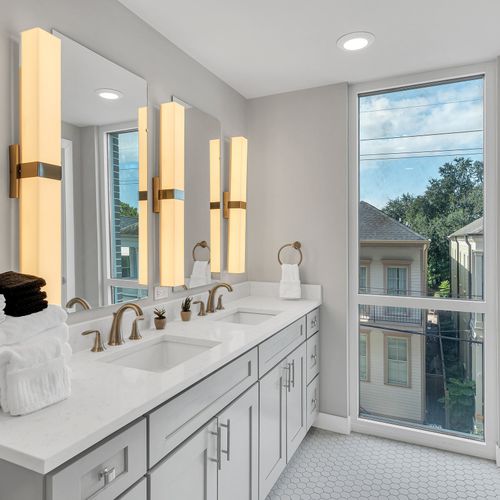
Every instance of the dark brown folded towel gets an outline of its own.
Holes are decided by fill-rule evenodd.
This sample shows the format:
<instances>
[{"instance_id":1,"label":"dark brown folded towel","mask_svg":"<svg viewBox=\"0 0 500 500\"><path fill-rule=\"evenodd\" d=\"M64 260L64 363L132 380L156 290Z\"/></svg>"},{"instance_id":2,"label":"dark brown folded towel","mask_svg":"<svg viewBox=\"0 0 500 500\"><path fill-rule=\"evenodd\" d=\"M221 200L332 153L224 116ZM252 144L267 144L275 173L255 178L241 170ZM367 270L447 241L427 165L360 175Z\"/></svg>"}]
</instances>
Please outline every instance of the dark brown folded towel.
<instances>
[{"instance_id":1,"label":"dark brown folded towel","mask_svg":"<svg viewBox=\"0 0 500 500\"><path fill-rule=\"evenodd\" d=\"M7 303L12 302L30 302L36 300L41 300L46 298L46 292L41 291L39 288L35 290L28 290L17 292L8 292L3 294Z\"/></svg>"},{"instance_id":2,"label":"dark brown folded towel","mask_svg":"<svg viewBox=\"0 0 500 500\"><path fill-rule=\"evenodd\" d=\"M12 271L8 271L0 274L0 294L18 291L38 289L46 285L46 281L42 278L30 275L23 274Z\"/></svg>"},{"instance_id":3,"label":"dark brown folded towel","mask_svg":"<svg viewBox=\"0 0 500 500\"><path fill-rule=\"evenodd\" d=\"M23 305L19 307L12 307L6 306L4 311L6 315L10 316L19 317L24 316L38 312L42 311L48 307L48 303L45 299L41 301L27 306Z\"/></svg>"},{"instance_id":4,"label":"dark brown folded towel","mask_svg":"<svg viewBox=\"0 0 500 500\"><path fill-rule=\"evenodd\" d=\"M6 295L6 308L13 308L18 309L25 306L28 307L32 305L36 305L42 302L48 297L46 292L39 291L39 292L21 296L21 297Z\"/></svg>"}]
</instances>

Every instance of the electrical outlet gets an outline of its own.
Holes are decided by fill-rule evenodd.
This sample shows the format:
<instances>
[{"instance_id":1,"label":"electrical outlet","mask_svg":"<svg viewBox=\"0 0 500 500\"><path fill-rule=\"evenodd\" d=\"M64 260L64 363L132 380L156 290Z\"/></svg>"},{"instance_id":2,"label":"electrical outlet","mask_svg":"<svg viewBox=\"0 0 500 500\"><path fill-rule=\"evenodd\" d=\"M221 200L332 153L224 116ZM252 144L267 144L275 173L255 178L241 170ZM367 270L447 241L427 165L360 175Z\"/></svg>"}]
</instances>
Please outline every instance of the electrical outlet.
<instances>
[{"instance_id":1,"label":"electrical outlet","mask_svg":"<svg viewBox=\"0 0 500 500\"><path fill-rule=\"evenodd\" d=\"M154 299L157 300L163 300L168 298L169 294L169 292L168 287L164 287L158 286L154 288Z\"/></svg>"}]
</instances>

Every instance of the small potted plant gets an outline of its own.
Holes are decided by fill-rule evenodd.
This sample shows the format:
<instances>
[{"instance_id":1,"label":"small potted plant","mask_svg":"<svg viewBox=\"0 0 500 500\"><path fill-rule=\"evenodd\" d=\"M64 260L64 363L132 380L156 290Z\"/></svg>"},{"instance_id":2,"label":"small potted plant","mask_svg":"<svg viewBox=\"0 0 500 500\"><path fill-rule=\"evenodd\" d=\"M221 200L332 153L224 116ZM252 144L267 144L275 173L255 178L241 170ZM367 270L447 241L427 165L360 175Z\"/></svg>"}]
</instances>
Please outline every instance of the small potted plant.
<instances>
[{"instance_id":1,"label":"small potted plant","mask_svg":"<svg viewBox=\"0 0 500 500\"><path fill-rule=\"evenodd\" d=\"M183 301L181 307L181 319L184 321L189 321L191 318L191 309L192 297L188 296Z\"/></svg>"},{"instance_id":2,"label":"small potted plant","mask_svg":"<svg viewBox=\"0 0 500 500\"><path fill-rule=\"evenodd\" d=\"M157 330L162 330L165 328L167 320L166 315L166 310L163 308L155 308L154 311L155 318L154 319L155 326Z\"/></svg>"}]
</instances>

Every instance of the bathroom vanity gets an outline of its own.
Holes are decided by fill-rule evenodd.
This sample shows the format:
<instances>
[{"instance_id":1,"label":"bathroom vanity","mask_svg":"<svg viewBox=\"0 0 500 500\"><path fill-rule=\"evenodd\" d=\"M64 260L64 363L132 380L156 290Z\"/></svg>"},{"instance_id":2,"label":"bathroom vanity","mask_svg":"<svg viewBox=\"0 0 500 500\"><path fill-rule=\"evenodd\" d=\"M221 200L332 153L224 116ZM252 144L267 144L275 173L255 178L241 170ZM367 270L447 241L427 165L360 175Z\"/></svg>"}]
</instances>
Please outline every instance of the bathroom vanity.
<instances>
[{"instance_id":1,"label":"bathroom vanity","mask_svg":"<svg viewBox=\"0 0 500 500\"><path fill-rule=\"evenodd\" d=\"M122 499L131 500L264 499L311 426L318 411L320 291L316 299L285 301L272 297L249 296L230 302L227 309L188 323L172 322L164 333L153 331L142 332L144 338L100 353L82 352L75 355L72 362L74 389L72 397L61 403L24 417L0 417L3 432L0 438L0 499L5 500L78 500L90 498L99 500Z\"/></svg>"}]
</instances>

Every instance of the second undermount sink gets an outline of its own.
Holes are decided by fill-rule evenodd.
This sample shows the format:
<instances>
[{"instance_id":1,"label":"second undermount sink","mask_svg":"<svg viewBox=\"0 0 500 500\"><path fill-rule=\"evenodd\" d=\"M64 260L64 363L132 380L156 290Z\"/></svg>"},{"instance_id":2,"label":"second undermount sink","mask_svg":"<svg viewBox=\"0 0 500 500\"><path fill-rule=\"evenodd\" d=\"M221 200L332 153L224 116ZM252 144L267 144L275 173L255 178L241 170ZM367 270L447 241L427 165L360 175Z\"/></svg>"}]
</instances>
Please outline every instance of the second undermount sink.
<instances>
[{"instance_id":1,"label":"second undermount sink","mask_svg":"<svg viewBox=\"0 0 500 500\"><path fill-rule=\"evenodd\" d=\"M230 312L215 319L217 321L240 324L252 325L256 325L268 320L277 315L282 311L255 310L243 309L237 309L237 310Z\"/></svg>"},{"instance_id":2,"label":"second undermount sink","mask_svg":"<svg viewBox=\"0 0 500 500\"><path fill-rule=\"evenodd\" d=\"M163 338L156 342L139 345L129 350L114 354L101 361L113 364L159 373L170 369L203 353L220 343L201 339L177 338Z\"/></svg>"}]
</instances>

